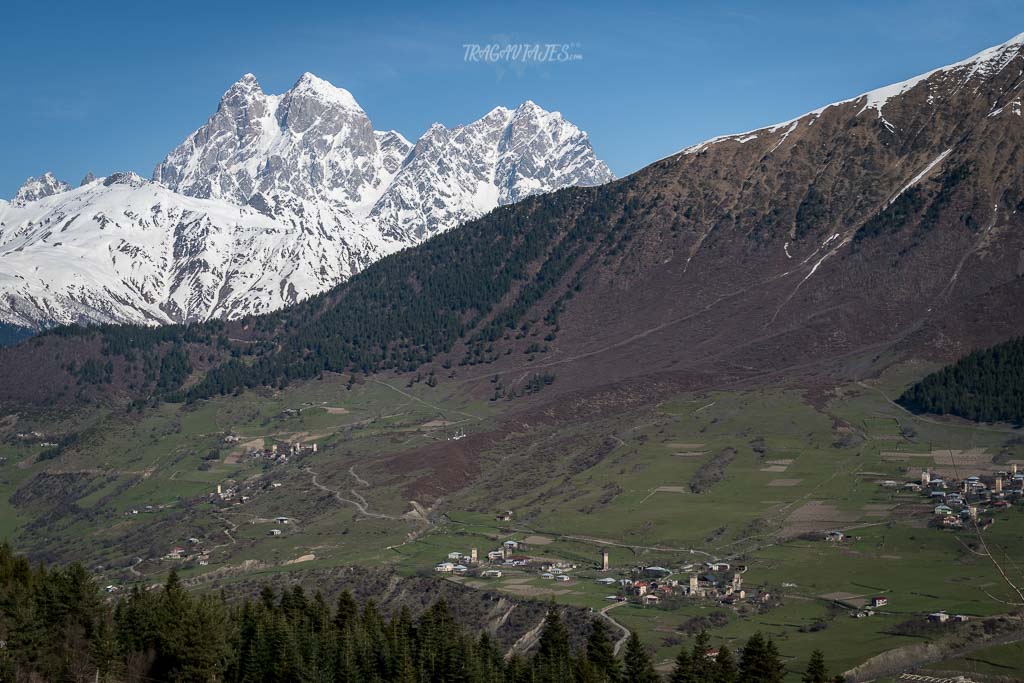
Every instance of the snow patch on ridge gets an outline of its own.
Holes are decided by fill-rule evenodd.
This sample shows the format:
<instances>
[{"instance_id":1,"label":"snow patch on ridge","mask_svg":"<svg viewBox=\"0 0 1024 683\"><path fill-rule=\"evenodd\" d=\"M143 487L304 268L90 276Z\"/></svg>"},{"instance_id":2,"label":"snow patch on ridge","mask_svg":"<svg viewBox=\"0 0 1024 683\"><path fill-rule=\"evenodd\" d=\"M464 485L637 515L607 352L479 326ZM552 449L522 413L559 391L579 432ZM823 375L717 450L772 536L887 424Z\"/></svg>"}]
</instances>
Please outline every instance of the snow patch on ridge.
<instances>
[{"instance_id":1,"label":"snow patch on ridge","mask_svg":"<svg viewBox=\"0 0 1024 683\"><path fill-rule=\"evenodd\" d=\"M883 115L882 110L889 101L912 90L917 85L940 73L965 71L958 87L975 76L990 77L1000 72L1017 56L1024 45L1024 32L1003 43L986 49L964 60L938 68L911 78L866 92L851 98L830 103L789 120L745 132L718 136L687 147L669 156L700 153L709 146L729 140L746 142L762 132L773 133L784 127L789 127L773 150L804 120L809 126L829 108L862 100L863 104L857 115L873 110L891 132L896 132L895 128ZM928 104L934 104L934 96L929 93ZM1016 113L1020 113L1020 103L1016 103Z\"/></svg>"}]
</instances>

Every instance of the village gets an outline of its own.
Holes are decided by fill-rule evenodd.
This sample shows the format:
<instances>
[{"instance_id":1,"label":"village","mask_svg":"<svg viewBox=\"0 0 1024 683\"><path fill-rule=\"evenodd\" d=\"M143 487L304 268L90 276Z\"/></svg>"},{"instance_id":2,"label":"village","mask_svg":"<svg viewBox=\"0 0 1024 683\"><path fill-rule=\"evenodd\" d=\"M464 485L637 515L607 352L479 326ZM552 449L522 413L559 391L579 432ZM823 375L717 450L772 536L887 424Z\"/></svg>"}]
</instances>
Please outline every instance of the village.
<instances>
[{"instance_id":1,"label":"village","mask_svg":"<svg viewBox=\"0 0 1024 683\"><path fill-rule=\"evenodd\" d=\"M126 511L126 515L150 514L182 505L213 504L217 510L223 511L246 504L262 493L281 487L281 482L263 477L250 478L242 482L229 478L216 485L214 491L190 500L132 508ZM247 459L263 459L270 465L284 465L301 456L315 454L319 451L316 443L295 442L282 447L275 443L263 448L248 448L241 457ZM210 549L205 549L202 539L191 537L185 540L185 544L172 546L168 551L157 559L184 564L193 564L203 567L208 566L211 560ZM280 515L270 519L253 518L252 523L261 522L273 523L273 527L267 531L267 536L278 537L285 535L284 527L294 522L289 516ZM224 439L224 443L233 444L239 442L239 437L229 434Z\"/></svg>"},{"instance_id":2,"label":"village","mask_svg":"<svg viewBox=\"0 0 1024 683\"><path fill-rule=\"evenodd\" d=\"M941 529L963 529L967 523L979 529L984 529L995 523L994 513L1007 510L1015 503L1021 503L1024 498L1024 473L1018 472L1018 466L1014 463L1009 470L984 475L972 474L962 479L951 479L935 476L930 469L922 470L918 481L911 481L903 483L887 480L880 482L881 486L920 494L927 498L932 507L932 518L929 525Z\"/></svg>"},{"instance_id":3,"label":"village","mask_svg":"<svg viewBox=\"0 0 1024 683\"><path fill-rule=\"evenodd\" d=\"M711 561L687 564L675 569L658 566L636 566L624 569L612 569L609 548L602 548L594 565L581 566L575 563L530 554L530 546L522 541L510 539L502 542L500 546L482 555L474 547L467 553L452 551L433 567L436 573L485 579L500 579L510 571L532 574L541 579L559 583L569 583L577 581L592 581L615 591L604 599L613 602L629 602L648 607L672 603L676 600L704 600L732 606L745 601L757 604L766 604L772 597L768 591L744 586L743 575L747 570L746 565L734 565L724 561Z\"/></svg>"}]
</instances>

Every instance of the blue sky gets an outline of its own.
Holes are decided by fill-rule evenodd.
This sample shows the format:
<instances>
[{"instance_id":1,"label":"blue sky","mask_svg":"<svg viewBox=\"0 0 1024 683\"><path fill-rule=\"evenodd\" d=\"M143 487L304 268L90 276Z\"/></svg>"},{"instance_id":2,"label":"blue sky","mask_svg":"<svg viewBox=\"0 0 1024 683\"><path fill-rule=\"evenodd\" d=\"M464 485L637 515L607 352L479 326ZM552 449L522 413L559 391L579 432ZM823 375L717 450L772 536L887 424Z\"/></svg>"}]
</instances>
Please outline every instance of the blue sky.
<instances>
[{"instance_id":1,"label":"blue sky","mask_svg":"<svg viewBox=\"0 0 1024 683\"><path fill-rule=\"evenodd\" d=\"M473 120L498 104L514 106L527 98L558 111L589 132L595 150L621 176L687 145L720 134L756 128L965 57L1024 31L1024 3L1000 0L904 2L683 2L489 3L360 3L349 8L344 2L113 2L8 3L0 26L0 197L11 197L24 178L50 169L74 185L90 169L98 175L132 169L148 177L154 165L213 112L222 93L244 72L255 72L266 92L283 92L306 70L351 91L379 129L395 128L413 140L436 121L450 126ZM568 43L581 59L514 69L464 61L464 44L492 43Z\"/></svg>"}]
</instances>

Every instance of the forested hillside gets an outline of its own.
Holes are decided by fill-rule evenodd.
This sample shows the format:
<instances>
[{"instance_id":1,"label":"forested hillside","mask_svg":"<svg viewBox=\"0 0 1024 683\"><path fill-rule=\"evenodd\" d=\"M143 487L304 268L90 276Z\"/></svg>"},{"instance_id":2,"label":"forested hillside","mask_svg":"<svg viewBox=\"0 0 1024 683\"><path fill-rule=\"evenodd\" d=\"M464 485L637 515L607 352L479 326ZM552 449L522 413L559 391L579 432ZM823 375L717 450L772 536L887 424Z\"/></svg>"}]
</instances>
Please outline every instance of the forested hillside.
<instances>
[{"instance_id":1,"label":"forested hillside","mask_svg":"<svg viewBox=\"0 0 1024 683\"><path fill-rule=\"evenodd\" d=\"M915 412L922 413L950 414L976 421L1024 423L1024 336L970 354L955 363L929 375L905 391L897 402Z\"/></svg>"},{"instance_id":2,"label":"forested hillside","mask_svg":"<svg viewBox=\"0 0 1024 683\"><path fill-rule=\"evenodd\" d=\"M360 605L345 591L332 608L319 593L309 596L298 586L278 594L266 586L258 599L229 604L222 596L189 594L173 572L162 589L145 591L136 588L124 597L105 600L86 570L77 563L65 569L33 568L25 557L15 555L6 543L0 548L0 681L319 681L428 683L432 681L553 683L658 682L649 653L634 633L627 641L622 658L615 657L610 629L600 617L594 619L584 647L574 651L556 605L552 604L531 654L506 657L489 632L472 633L459 624L443 600L415 618L406 610L387 620L372 601ZM710 640L703 634L681 650L671 680L728 683L780 683L785 672L774 643L755 633L736 658L723 646L715 659L707 657ZM809 680L820 683L828 680L820 657L812 658Z\"/></svg>"},{"instance_id":3,"label":"forested hillside","mask_svg":"<svg viewBox=\"0 0 1024 683\"><path fill-rule=\"evenodd\" d=\"M560 310L579 291L581 274L595 245L610 246L636 209L619 185L560 192L497 210L457 230L436 237L420 247L384 258L336 289L279 312L230 323L215 321L197 325L150 328L138 326L64 326L42 333L41 342L65 346L71 356L91 344L99 349L103 360L93 358L106 372L83 372L82 362L60 366L77 387L111 383L133 394L189 401L248 388L314 377L325 371L366 373L413 370L463 341L466 352L454 361L461 366L492 362L499 357L492 344L501 338L534 336L548 344L556 338ZM192 369L203 371L199 381L177 392ZM191 359L168 358L169 353L187 348ZM540 305L543 313L527 321L526 314Z\"/></svg>"}]
</instances>

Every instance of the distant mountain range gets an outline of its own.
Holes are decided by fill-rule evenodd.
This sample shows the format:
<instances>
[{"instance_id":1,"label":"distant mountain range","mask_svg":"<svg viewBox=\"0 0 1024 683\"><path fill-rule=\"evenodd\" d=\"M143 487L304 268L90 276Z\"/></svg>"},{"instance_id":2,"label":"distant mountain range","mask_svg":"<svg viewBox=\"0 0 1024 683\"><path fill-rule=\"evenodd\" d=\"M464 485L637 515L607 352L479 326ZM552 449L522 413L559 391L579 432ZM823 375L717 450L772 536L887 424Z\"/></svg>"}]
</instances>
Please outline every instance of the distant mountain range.
<instances>
[{"instance_id":1,"label":"distant mountain range","mask_svg":"<svg viewBox=\"0 0 1024 683\"><path fill-rule=\"evenodd\" d=\"M35 328L70 322L163 324L245 316L275 310L331 288L378 259L524 197L575 185L597 185L614 179L608 167L595 157L586 134L555 112L548 112L528 100L513 111L499 106L474 123L450 129L435 123L414 145L395 131L377 131L351 94L307 72L284 95L265 95L255 77L247 73L225 93L215 114L157 166L150 181L128 172L97 179L89 175L77 189L49 174L29 179L10 203L0 201L0 321Z\"/></svg>"}]
</instances>

